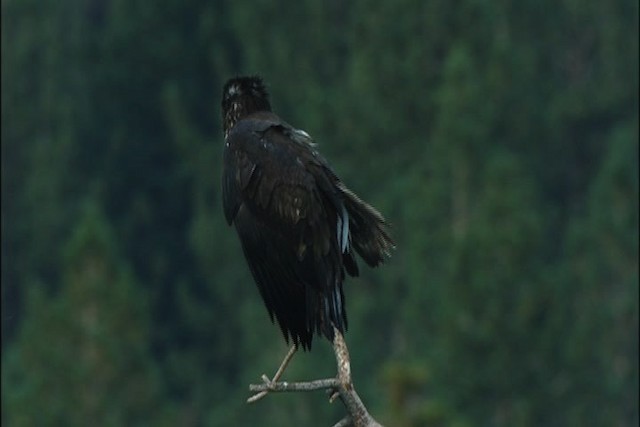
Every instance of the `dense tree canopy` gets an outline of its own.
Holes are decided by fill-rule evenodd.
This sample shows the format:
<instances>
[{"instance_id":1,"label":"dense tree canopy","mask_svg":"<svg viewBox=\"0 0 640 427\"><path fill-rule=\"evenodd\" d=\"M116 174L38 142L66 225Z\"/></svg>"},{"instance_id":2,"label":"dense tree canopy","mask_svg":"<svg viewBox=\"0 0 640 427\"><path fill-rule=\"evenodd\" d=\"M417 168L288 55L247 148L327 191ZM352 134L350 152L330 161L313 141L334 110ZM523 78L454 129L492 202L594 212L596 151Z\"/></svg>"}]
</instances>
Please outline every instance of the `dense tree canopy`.
<instances>
[{"instance_id":1,"label":"dense tree canopy","mask_svg":"<svg viewBox=\"0 0 640 427\"><path fill-rule=\"evenodd\" d=\"M260 73L269 84L275 111L312 135L345 182L389 218L399 247L389 264L345 283L354 381L373 415L392 426L633 425L638 423L638 207L639 187L638 166L638 2L627 0L452 2L443 0L266 2L102 0L2 0L2 248L2 420L11 425L201 425L332 425L340 413L320 395L272 397L247 408L247 386L287 352L277 327L269 323L233 232L224 222L220 190L222 142L219 100L222 83L235 73ZM328 344L295 359L287 374L293 379L332 375L333 359Z\"/></svg>"}]
</instances>

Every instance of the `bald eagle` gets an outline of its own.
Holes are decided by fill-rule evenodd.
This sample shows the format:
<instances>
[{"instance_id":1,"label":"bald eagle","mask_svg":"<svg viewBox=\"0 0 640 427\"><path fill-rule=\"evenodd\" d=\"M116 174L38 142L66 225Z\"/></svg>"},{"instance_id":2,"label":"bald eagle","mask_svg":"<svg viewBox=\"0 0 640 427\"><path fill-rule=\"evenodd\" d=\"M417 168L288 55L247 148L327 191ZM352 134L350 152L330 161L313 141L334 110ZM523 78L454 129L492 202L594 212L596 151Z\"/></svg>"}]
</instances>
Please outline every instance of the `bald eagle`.
<instances>
[{"instance_id":1,"label":"bald eagle","mask_svg":"<svg viewBox=\"0 0 640 427\"><path fill-rule=\"evenodd\" d=\"M320 154L310 136L304 131L293 127L272 112L268 94L262 79L258 77L235 77L224 85L222 97L222 118L224 134L224 146L222 186L224 214L229 225L235 226L247 262L272 321L277 322L287 342L291 339L296 348L300 345L307 350L311 348L313 336L317 333L333 340L335 327L342 334L348 328L343 285L346 273L354 277L359 275L355 252L369 265L375 268L389 256L394 243L388 231L388 224L380 213L347 188Z\"/></svg>"}]
</instances>

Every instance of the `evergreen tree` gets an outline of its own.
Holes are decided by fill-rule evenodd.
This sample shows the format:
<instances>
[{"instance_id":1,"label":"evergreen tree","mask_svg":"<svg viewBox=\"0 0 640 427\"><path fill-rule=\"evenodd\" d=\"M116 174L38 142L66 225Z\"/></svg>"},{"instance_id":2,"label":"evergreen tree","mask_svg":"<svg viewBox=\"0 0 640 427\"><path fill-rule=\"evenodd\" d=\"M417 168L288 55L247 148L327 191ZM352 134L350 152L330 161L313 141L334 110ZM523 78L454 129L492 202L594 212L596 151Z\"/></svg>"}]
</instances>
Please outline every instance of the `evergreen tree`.
<instances>
[{"instance_id":1,"label":"evergreen tree","mask_svg":"<svg viewBox=\"0 0 640 427\"><path fill-rule=\"evenodd\" d=\"M137 285L127 265L119 259L111 230L99 212L90 208L64 247L65 269L64 284L58 293L49 297L38 283L30 285L25 312L25 317L16 342L3 356L3 417L11 425L67 425L71 426L100 425L171 425L171 405L166 406L157 376L158 372L150 360L149 322L145 292Z\"/></svg>"}]
</instances>

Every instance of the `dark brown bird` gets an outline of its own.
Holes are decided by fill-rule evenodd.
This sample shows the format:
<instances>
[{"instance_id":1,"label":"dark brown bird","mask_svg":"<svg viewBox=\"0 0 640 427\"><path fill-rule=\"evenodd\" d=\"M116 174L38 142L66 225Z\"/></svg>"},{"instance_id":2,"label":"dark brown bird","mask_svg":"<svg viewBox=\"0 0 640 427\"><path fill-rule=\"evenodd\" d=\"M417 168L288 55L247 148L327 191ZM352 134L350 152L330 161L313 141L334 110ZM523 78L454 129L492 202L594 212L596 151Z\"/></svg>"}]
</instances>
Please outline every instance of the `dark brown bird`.
<instances>
[{"instance_id":1,"label":"dark brown bird","mask_svg":"<svg viewBox=\"0 0 640 427\"><path fill-rule=\"evenodd\" d=\"M363 201L345 186L317 150L310 136L286 123L271 111L267 90L259 77L238 77L229 80L224 86L222 101L222 117L224 132L223 206L227 223L235 225L248 264L272 320L277 320L287 342L291 339L295 345L310 350L314 333L322 334L332 341L334 335L333 326L343 334L347 327L343 283L345 272L352 276L359 275L355 252L374 268L389 256L394 243L388 232L386 221L378 211Z\"/></svg>"}]
</instances>

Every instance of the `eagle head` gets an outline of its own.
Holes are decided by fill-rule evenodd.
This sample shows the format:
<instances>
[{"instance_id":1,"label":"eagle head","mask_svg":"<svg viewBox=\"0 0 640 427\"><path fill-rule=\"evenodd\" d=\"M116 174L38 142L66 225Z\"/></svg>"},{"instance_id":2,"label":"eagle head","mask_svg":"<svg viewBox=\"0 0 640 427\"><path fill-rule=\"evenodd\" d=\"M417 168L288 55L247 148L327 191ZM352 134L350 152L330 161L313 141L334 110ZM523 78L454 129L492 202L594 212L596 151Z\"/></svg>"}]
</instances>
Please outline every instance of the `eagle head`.
<instances>
[{"instance_id":1,"label":"eagle head","mask_svg":"<svg viewBox=\"0 0 640 427\"><path fill-rule=\"evenodd\" d=\"M237 121L250 114L259 111L270 111L269 95L261 78L257 76L243 76L231 78L224 86L221 105L223 126L225 137L237 122Z\"/></svg>"}]
</instances>

